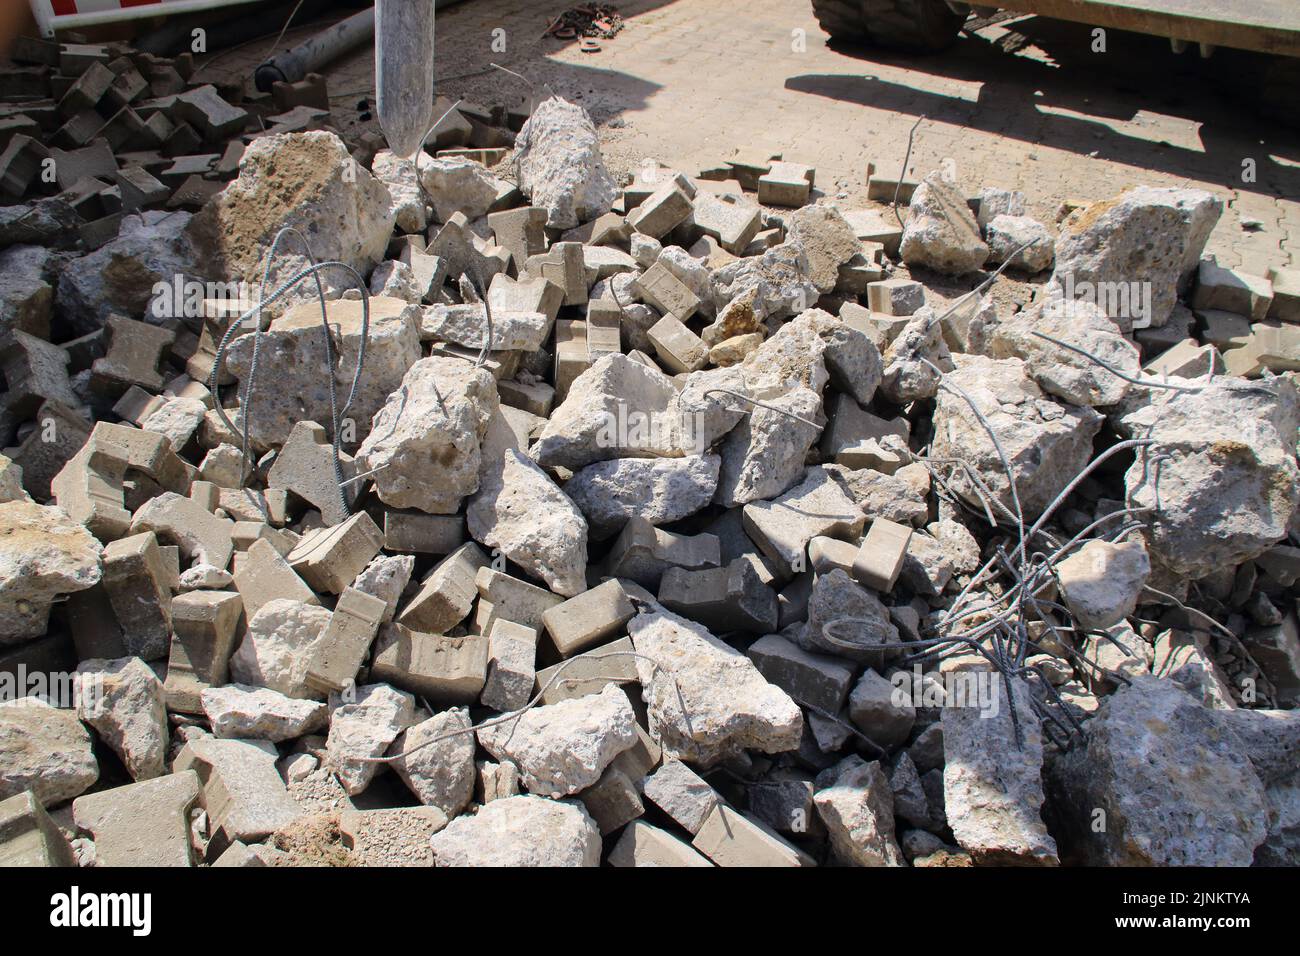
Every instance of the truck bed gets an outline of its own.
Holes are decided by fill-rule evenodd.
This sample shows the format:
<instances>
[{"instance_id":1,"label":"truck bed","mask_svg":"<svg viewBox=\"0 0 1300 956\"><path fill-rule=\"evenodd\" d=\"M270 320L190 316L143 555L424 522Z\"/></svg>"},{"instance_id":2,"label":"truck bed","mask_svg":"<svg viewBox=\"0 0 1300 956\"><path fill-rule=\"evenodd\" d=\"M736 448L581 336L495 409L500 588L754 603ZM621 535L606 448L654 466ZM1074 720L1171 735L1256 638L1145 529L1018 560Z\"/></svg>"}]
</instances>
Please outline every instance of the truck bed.
<instances>
[{"instance_id":1,"label":"truck bed","mask_svg":"<svg viewBox=\"0 0 1300 956\"><path fill-rule=\"evenodd\" d=\"M996 0L997 6L1014 11L1034 14L1086 24L1170 37L1200 43L1289 56L1300 56L1300 0Z\"/></svg>"}]
</instances>

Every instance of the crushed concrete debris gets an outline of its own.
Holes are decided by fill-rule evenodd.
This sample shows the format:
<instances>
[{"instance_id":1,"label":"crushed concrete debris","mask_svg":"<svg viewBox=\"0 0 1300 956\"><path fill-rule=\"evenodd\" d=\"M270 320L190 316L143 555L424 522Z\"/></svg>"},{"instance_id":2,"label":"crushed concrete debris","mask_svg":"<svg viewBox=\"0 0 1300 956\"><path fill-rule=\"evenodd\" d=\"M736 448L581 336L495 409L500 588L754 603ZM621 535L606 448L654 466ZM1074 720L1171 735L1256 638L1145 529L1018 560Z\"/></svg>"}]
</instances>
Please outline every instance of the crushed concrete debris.
<instances>
[{"instance_id":1,"label":"crushed concrete debris","mask_svg":"<svg viewBox=\"0 0 1300 956\"><path fill-rule=\"evenodd\" d=\"M68 95L14 128L50 133L53 149L12 128L0 164L0 373L0 861L92 865L902 866L1297 863L1300 544L1298 280L1288 269L1259 277L1202 255L1222 202L1199 190L1140 187L1073 211L1057 231L1027 215L1024 195L931 173L903 184L873 177L870 208L840 209L796 157L740 156L697 176L649 162L625 188L606 169L596 125L583 106L550 94L527 115L454 104L413 161L336 133L314 105L264 102L186 80L163 59L123 54L81 81L46 66L41 82ZM608 38L621 24L613 8L591 4L561 26ZM9 694L11 676L62 667L76 685ZM57 150L58 182L28 172Z\"/></svg>"}]
</instances>

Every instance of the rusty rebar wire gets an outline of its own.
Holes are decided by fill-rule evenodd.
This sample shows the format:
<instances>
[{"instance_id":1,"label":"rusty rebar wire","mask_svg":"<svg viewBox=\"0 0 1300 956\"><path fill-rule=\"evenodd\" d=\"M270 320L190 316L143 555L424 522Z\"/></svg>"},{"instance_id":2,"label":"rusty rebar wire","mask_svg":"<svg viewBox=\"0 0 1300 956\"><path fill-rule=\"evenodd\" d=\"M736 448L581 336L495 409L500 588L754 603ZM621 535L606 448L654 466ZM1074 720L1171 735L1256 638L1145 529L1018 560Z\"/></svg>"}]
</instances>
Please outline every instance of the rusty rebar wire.
<instances>
[{"instance_id":1,"label":"rusty rebar wire","mask_svg":"<svg viewBox=\"0 0 1300 956\"><path fill-rule=\"evenodd\" d=\"M926 114L920 114L910 129L905 155L896 184L892 200L892 208L900 229L905 228L898 210L898 199L910 160L915 134L919 126L926 118Z\"/></svg>"}]
</instances>

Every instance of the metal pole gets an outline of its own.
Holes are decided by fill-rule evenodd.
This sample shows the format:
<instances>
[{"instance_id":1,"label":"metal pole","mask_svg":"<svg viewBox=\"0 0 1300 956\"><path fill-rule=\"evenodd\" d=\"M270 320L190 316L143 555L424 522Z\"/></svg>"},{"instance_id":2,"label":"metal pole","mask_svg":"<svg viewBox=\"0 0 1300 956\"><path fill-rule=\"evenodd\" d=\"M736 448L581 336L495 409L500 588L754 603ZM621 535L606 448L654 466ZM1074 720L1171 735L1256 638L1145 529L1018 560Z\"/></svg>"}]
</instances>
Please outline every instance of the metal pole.
<instances>
[{"instance_id":1,"label":"metal pole","mask_svg":"<svg viewBox=\"0 0 1300 956\"><path fill-rule=\"evenodd\" d=\"M274 82L296 82L330 61L372 39L374 35L375 15L372 7L346 19L313 36L292 49L276 55L258 67L254 74L255 87L260 91L269 92Z\"/></svg>"},{"instance_id":2,"label":"metal pole","mask_svg":"<svg viewBox=\"0 0 1300 956\"><path fill-rule=\"evenodd\" d=\"M405 159L411 158L421 149L432 120L434 85L434 0L376 0L375 71L377 118L390 148L396 156Z\"/></svg>"}]
</instances>

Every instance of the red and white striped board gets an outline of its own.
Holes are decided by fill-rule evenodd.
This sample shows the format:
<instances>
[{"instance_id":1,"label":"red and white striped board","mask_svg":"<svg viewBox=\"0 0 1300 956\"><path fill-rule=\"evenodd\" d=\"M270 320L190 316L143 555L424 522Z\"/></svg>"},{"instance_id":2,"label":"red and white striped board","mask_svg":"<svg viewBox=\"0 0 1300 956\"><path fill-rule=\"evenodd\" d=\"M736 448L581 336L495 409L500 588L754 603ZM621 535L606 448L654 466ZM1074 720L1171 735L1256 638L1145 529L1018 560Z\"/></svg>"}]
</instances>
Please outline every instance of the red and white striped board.
<instances>
[{"instance_id":1,"label":"red and white striped board","mask_svg":"<svg viewBox=\"0 0 1300 956\"><path fill-rule=\"evenodd\" d=\"M87 26L246 4L257 0L29 0L32 11L43 36L53 37L56 30Z\"/></svg>"}]
</instances>

